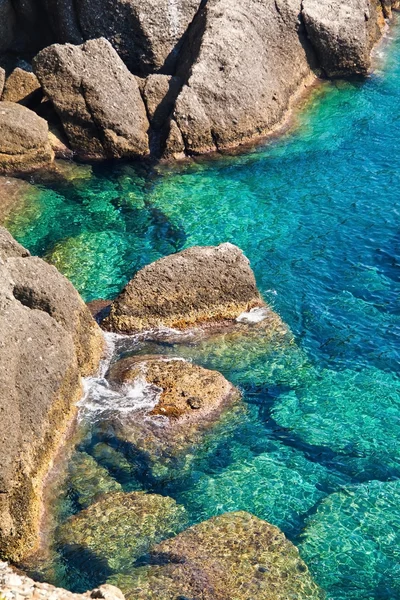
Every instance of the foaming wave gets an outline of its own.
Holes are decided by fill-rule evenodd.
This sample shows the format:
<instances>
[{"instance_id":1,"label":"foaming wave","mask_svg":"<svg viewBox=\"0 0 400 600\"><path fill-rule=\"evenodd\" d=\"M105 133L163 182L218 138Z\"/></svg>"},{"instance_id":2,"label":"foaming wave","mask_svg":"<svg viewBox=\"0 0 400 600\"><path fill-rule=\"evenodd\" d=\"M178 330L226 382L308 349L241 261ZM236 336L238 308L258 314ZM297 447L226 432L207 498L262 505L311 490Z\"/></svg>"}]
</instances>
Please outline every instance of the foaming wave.
<instances>
[{"instance_id":1,"label":"foaming wave","mask_svg":"<svg viewBox=\"0 0 400 600\"><path fill-rule=\"evenodd\" d=\"M247 312L241 313L235 320L240 323L244 323L253 324L258 323L264 320L271 314L271 310L267 307L257 307L259 308L254 308Z\"/></svg>"}]
</instances>

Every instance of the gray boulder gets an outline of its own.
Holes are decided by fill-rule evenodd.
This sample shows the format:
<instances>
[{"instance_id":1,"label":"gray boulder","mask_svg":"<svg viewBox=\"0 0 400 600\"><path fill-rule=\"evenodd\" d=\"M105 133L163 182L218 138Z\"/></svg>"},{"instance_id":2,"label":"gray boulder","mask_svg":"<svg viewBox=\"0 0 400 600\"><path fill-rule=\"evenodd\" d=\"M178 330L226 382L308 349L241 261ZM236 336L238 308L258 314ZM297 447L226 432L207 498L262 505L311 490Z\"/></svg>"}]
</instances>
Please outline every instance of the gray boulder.
<instances>
[{"instance_id":1,"label":"gray boulder","mask_svg":"<svg viewBox=\"0 0 400 600\"><path fill-rule=\"evenodd\" d=\"M103 322L105 328L118 332L132 333L138 331L161 327L185 328L196 325L236 319L242 312L265 305L257 289L255 279L248 260L239 248L228 243L215 247L193 247L161 259L145 267L138 272L112 304L110 314Z\"/></svg>"},{"instance_id":2,"label":"gray boulder","mask_svg":"<svg viewBox=\"0 0 400 600\"><path fill-rule=\"evenodd\" d=\"M41 168L49 166L53 159L54 155L48 140L48 126L46 121L27 108L18 104L10 102L0 102L0 174L28 173Z\"/></svg>"},{"instance_id":3,"label":"gray boulder","mask_svg":"<svg viewBox=\"0 0 400 600\"><path fill-rule=\"evenodd\" d=\"M15 241L5 229L0 228L0 493L0 556L14 561L29 553L37 543L40 510L41 486L47 469L74 409L74 403L81 395L80 376L96 370L103 347L103 339L100 331L74 288L62 275L39 259L31 257L27 251Z\"/></svg>"},{"instance_id":4,"label":"gray boulder","mask_svg":"<svg viewBox=\"0 0 400 600\"><path fill-rule=\"evenodd\" d=\"M56 44L44 49L35 57L33 65L36 74L46 94L51 100L62 122L66 134L72 147L79 156L87 158L116 158L142 156L149 152L147 131L149 127L145 108L136 79L128 70L109 42L104 39L91 40L80 46Z\"/></svg>"},{"instance_id":5,"label":"gray boulder","mask_svg":"<svg viewBox=\"0 0 400 600\"><path fill-rule=\"evenodd\" d=\"M186 151L193 154L202 153L237 145L269 131L281 121L289 107L291 99L311 75L312 52L299 17L301 12L301 0L266 0L262 1L244 0L240 3L234 0L209 0L197 16L189 32L187 42L182 51L182 63L177 73L187 80L177 99L174 118L182 134Z\"/></svg>"},{"instance_id":6,"label":"gray boulder","mask_svg":"<svg viewBox=\"0 0 400 600\"><path fill-rule=\"evenodd\" d=\"M154 0L150 2L144 2L140 0L81 0L77 4L79 22L85 39L104 37L109 40L116 49L127 65L135 74L144 75L154 72L172 73L175 65L181 39L199 8L201 0Z\"/></svg>"},{"instance_id":7,"label":"gray boulder","mask_svg":"<svg viewBox=\"0 0 400 600\"><path fill-rule=\"evenodd\" d=\"M371 50L375 42L380 38L383 21L382 6L379 0L303 0L303 16L309 38L315 49L320 63L326 74L330 77L339 77L358 74L367 74L371 64Z\"/></svg>"}]
</instances>

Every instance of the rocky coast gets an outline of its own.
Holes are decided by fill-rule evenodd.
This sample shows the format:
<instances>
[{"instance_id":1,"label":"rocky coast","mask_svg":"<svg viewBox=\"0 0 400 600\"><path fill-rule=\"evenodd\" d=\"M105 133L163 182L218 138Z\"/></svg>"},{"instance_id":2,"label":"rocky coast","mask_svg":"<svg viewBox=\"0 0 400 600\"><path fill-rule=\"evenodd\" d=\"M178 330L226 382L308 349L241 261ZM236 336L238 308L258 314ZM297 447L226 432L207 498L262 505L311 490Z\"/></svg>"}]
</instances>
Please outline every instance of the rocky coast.
<instances>
[{"instance_id":1,"label":"rocky coast","mask_svg":"<svg viewBox=\"0 0 400 600\"><path fill-rule=\"evenodd\" d=\"M230 149L255 140L273 131L285 119L295 99L319 77L338 77L368 74L371 64L371 50L381 37L394 9L398 8L399 0L289 0L247 0L239 5L233 0L157 0L148 5L136 0L85 0L76 5L72 2L46 2L2 0L0 40L0 173L24 173L50 166L55 156L76 157L82 160L150 157L171 159Z\"/></svg>"}]
</instances>

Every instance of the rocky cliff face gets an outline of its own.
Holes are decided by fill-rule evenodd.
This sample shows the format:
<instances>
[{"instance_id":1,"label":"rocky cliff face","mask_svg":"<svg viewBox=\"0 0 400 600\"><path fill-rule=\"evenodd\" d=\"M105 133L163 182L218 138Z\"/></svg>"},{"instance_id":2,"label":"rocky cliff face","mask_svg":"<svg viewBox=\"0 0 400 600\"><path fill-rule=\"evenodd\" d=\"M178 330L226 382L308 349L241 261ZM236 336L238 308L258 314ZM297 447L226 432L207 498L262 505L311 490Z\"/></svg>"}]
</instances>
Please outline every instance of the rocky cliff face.
<instances>
[{"instance_id":1,"label":"rocky cliff face","mask_svg":"<svg viewBox=\"0 0 400 600\"><path fill-rule=\"evenodd\" d=\"M11 237L5 229L0 228L0 490L0 553L4 557L16 560L36 546L41 484L55 448L72 414L74 403L81 394L80 376L92 373L97 367L102 350L103 340L101 333L75 289L55 268L32 256Z\"/></svg>"},{"instance_id":2,"label":"rocky cliff face","mask_svg":"<svg viewBox=\"0 0 400 600\"><path fill-rule=\"evenodd\" d=\"M386 21L400 4L398 0L244 0L239 4L234 0L154 0L144 3L139 0L55 0L44 0L40 10L34 0L1 0L0 5L0 89L6 79L2 100L29 102L29 108L41 111L36 79L15 63L10 51L30 57L41 51L34 61L34 67L43 89L60 119L72 149L82 158L114 158L152 155L156 157L175 158L234 147L269 133L281 123L295 99L317 76L338 77L367 74L371 66L371 50L382 34Z\"/></svg>"}]
</instances>

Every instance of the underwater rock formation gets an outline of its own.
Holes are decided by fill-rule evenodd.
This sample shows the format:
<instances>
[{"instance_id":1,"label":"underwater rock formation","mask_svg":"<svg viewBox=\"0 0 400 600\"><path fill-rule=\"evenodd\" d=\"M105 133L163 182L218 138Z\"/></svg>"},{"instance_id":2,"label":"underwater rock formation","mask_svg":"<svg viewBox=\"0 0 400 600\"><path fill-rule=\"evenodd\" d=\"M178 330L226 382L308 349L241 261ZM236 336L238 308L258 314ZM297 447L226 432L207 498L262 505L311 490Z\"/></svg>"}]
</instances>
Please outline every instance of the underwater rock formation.
<instances>
[{"instance_id":1,"label":"underwater rock formation","mask_svg":"<svg viewBox=\"0 0 400 600\"><path fill-rule=\"evenodd\" d=\"M95 577L98 569L110 573L129 572L138 557L147 553L151 546L178 533L185 526L187 521L185 509L170 498L154 494L117 492L106 494L88 508L75 515L59 528L58 539L64 552L72 560L76 560L82 570L86 570L89 576Z\"/></svg>"},{"instance_id":2,"label":"underwater rock formation","mask_svg":"<svg viewBox=\"0 0 400 600\"><path fill-rule=\"evenodd\" d=\"M35 58L33 64L35 72L46 94L51 100L62 122L63 127L72 147L78 155L87 158L119 158L145 155L149 153L147 131L149 126L144 105L136 79L129 71L109 42L102 38L95 40L90 40L81 46L65 45L53 45L40 52Z\"/></svg>"},{"instance_id":3,"label":"underwater rock formation","mask_svg":"<svg viewBox=\"0 0 400 600\"><path fill-rule=\"evenodd\" d=\"M115 436L133 458L137 456L138 468L157 479L180 476L186 472L192 456L191 448L200 442L206 431L218 421L224 411L234 406L240 398L239 391L219 373L215 371L208 370L181 359L158 356L137 356L120 360L112 366L107 376L111 390L118 390L129 398L130 389L141 387L146 390L147 405L122 416L117 410L113 413L112 406L98 427L101 436L103 431L106 436L112 431Z\"/></svg>"},{"instance_id":4,"label":"underwater rock formation","mask_svg":"<svg viewBox=\"0 0 400 600\"><path fill-rule=\"evenodd\" d=\"M134 569L132 575L116 575L108 581L121 587L128 600L171 600L177 598L198 598L204 600L284 600L291 598L321 599L325 596L312 579L296 548L279 529L245 512L234 512L215 517L192 527L173 538L162 542L151 551L149 565Z\"/></svg>"},{"instance_id":5,"label":"underwater rock formation","mask_svg":"<svg viewBox=\"0 0 400 600\"><path fill-rule=\"evenodd\" d=\"M0 102L0 175L12 173L27 173L50 165L54 156L48 140L48 126L46 121L27 108L15 102Z\"/></svg>"},{"instance_id":6,"label":"underwater rock formation","mask_svg":"<svg viewBox=\"0 0 400 600\"><path fill-rule=\"evenodd\" d=\"M4 228L0 229L0 476L0 555L15 561L32 550L37 542L38 524L42 482L59 440L73 413L74 403L81 394L80 376L92 373L97 367L103 347L103 335L73 286L59 273L40 259L30 256L28 251L18 244Z\"/></svg>"},{"instance_id":7,"label":"underwater rock formation","mask_svg":"<svg viewBox=\"0 0 400 600\"><path fill-rule=\"evenodd\" d=\"M138 272L112 304L110 314L103 322L104 328L115 332L132 333L149 329L164 327L183 329L188 327L237 318L241 313L265 305L257 289L255 279L248 260L239 248L229 243L214 247L193 247L161 259L145 267Z\"/></svg>"}]
</instances>

